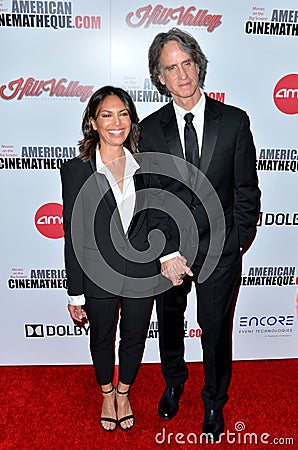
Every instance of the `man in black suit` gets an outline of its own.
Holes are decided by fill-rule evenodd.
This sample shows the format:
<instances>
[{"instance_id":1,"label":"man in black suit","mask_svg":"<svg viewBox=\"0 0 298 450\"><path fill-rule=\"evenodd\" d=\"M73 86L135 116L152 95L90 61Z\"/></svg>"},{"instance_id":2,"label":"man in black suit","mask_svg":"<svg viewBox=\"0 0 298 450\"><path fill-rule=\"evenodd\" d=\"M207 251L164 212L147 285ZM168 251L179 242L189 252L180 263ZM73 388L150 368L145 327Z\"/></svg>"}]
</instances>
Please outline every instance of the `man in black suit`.
<instances>
[{"instance_id":1,"label":"man in black suit","mask_svg":"<svg viewBox=\"0 0 298 450\"><path fill-rule=\"evenodd\" d=\"M166 244L160 256L162 274L171 281L172 287L157 298L157 310L159 325L159 340L162 370L166 383L166 387L159 403L159 414L161 418L170 419L177 415L179 402L188 373L184 358L184 314L192 279L195 284L197 299L197 319L202 331L202 343L205 380L202 395L205 411L202 432L211 434L216 441L224 429L223 407L228 399L228 390L231 374L231 327L235 302L238 292L241 267L241 257L251 244L255 236L260 203L260 192L257 178L255 149L247 115L244 111L209 98L202 92L206 71L207 61L195 38L175 27L168 32L158 34L149 48L149 69L152 82L162 94L171 96L173 100L143 120L139 147L141 152L155 152L171 155L176 162L178 157L186 166L197 169L189 170L189 180L186 184L179 177L157 175L152 177L154 186L165 192L170 192L182 200L192 212L200 239L192 246L193 234L186 226L188 247L195 247L195 255L190 268L187 251L183 253L183 237L169 215L161 212L151 214L151 227L162 230L166 238ZM213 254L208 253L215 235L223 236L222 243ZM217 198L219 205L210 216L208 212ZM156 171L164 174L164 166ZM156 154L156 162L163 160ZM211 190L205 189L209 182ZM202 277L203 266L205 271Z\"/></svg>"}]
</instances>

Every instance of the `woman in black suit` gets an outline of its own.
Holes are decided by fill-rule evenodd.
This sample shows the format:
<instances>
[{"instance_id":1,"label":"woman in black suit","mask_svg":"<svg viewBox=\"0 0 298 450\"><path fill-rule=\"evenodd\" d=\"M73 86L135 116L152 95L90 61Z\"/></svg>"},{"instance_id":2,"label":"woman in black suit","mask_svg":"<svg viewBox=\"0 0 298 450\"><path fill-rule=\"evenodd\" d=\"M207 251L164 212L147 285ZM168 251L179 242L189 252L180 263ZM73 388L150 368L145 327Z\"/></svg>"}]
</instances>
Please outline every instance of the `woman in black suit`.
<instances>
[{"instance_id":1,"label":"woman in black suit","mask_svg":"<svg viewBox=\"0 0 298 450\"><path fill-rule=\"evenodd\" d=\"M134 424L134 418L128 398L129 390L136 376L142 356L152 308L154 288L157 284L157 264L153 256L148 256L149 247L147 236L146 196L141 194L146 185L146 179L140 172L140 167L135 158L139 133L138 117L132 99L124 90L106 85L92 95L85 110L82 123L83 138L79 143L80 155L64 164L61 169L65 242L65 262L68 282L69 312L74 321L81 323L88 319L90 326L90 350L97 380L103 393L101 424L106 431L114 431L119 424L121 430L128 431ZM120 313L119 382L116 388L112 384L115 362L115 339L119 309Z\"/></svg>"}]
</instances>

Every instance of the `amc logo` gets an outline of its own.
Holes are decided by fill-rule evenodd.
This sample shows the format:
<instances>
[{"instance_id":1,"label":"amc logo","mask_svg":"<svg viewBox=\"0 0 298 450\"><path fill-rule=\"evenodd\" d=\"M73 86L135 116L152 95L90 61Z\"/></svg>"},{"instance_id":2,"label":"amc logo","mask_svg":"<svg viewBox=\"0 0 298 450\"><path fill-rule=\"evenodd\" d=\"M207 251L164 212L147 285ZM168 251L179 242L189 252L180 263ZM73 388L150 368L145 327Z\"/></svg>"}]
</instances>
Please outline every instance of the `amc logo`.
<instances>
[{"instance_id":1,"label":"amc logo","mask_svg":"<svg viewBox=\"0 0 298 450\"><path fill-rule=\"evenodd\" d=\"M276 85L274 89L273 97L276 107L282 112L289 115L298 113L298 74L289 74L280 79Z\"/></svg>"},{"instance_id":2,"label":"amc logo","mask_svg":"<svg viewBox=\"0 0 298 450\"><path fill-rule=\"evenodd\" d=\"M43 324L25 324L25 334L26 338L43 338L44 336L44 328Z\"/></svg>"},{"instance_id":3,"label":"amc logo","mask_svg":"<svg viewBox=\"0 0 298 450\"><path fill-rule=\"evenodd\" d=\"M38 231L44 236L48 238L54 239L58 239L64 237L63 226L62 209L62 205L58 203L47 203L42 206L36 211L35 218L35 224Z\"/></svg>"}]
</instances>

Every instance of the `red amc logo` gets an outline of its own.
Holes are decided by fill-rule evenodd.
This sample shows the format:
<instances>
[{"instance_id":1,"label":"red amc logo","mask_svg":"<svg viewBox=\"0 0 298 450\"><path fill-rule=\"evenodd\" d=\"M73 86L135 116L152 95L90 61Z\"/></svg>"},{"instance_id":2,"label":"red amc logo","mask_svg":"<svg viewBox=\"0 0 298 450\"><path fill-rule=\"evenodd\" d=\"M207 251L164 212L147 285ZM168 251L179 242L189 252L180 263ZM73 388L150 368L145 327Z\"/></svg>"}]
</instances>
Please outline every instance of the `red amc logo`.
<instances>
[{"instance_id":1,"label":"red amc logo","mask_svg":"<svg viewBox=\"0 0 298 450\"><path fill-rule=\"evenodd\" d=\"M276 85L274 90L273 97L276 107L282 112L286 114L298 114L298 74L289 74L280 79Z\"/></svg>"},{"instance_id":2,"label":"red amc logo","mask_svg":"<svg viewBox=\"0 0 298 450\"><path fill-rule=\"evenodd\" d=\"M64 237L63 226L62 209L62 205L58 203L47 203L40 207L37 211L35 215L35 224L38 231L44 236L48 238L54 239L58 239Z\"/></svg>"}]
</instances>

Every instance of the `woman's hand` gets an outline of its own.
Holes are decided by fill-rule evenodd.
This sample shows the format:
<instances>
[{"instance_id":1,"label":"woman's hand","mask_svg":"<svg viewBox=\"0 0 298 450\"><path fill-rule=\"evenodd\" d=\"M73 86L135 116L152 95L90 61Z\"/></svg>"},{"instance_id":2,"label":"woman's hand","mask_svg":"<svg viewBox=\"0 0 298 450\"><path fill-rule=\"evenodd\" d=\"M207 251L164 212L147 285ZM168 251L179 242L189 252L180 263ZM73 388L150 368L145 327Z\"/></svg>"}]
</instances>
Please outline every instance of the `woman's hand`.
<instances>
[{"instance_id":1,"label":"woman's hand","mask_svg":"<svg viewBox=\"0 0 298 450\"><path fill-rule=\"evenodd\" d=\"M182 256L177 256L165 261L161 265L161 274L172 282L173 286L178 286L183 283L183 279L185 275L193 276L191 269L187 265L187 260Z\"/></svg>"},{"instance_id":2,"label":"woman's hand","mask_svg":"<svg viewBox=\"0 0 298 450\"><path fill-rule=\"evenodd\" d=\"M68 304L68 309L71 316L74 321L77 322L82 323L83 321L87 321L87 316L85 311L82 306L78 305L72 305Z\"/></svg>"}]
</instances>

